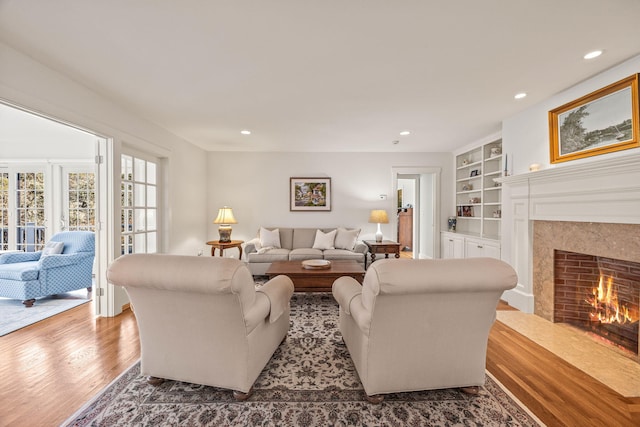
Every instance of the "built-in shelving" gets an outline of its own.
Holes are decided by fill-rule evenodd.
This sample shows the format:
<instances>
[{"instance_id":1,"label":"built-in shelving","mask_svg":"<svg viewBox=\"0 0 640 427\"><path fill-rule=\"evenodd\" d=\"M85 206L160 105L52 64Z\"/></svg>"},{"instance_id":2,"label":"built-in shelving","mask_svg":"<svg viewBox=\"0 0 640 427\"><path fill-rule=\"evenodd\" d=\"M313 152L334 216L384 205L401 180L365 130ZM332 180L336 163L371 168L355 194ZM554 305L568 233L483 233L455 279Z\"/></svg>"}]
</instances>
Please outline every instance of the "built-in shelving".
<instances>
[{"instance_id":1,"label":"built-in shelving","mask_svg":"<svg viewBox=\"0 0 640 427\"><path fill-rule=\"evenodd\" d=\"M455 167L456 171L455 180L456 191L455 204L455 211L457 219L457 232L471 236L496 240L500 240L501 230L501 194L501 185L496 179L503 176L503 166L502 143L501 139L497 139L457 155L455 159Z\"/></svg>"}]
</instances>

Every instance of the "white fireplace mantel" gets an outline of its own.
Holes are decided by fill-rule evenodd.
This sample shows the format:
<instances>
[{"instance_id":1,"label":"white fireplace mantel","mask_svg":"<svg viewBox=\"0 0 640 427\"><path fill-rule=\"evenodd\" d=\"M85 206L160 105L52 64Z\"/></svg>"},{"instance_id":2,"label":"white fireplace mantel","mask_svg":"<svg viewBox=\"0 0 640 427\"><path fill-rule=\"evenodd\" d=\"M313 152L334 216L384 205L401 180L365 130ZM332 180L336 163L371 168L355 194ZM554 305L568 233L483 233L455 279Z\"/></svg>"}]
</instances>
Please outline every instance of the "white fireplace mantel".
<instances>
[{"instance_id":1,"label":"white fireplace mantel","mask_svg":"<svg viewBox=\"0 0 640 427\"><path fill-rule=\"evenodd\" d=\"M532 313L534 308L534 297L532 289L533 238L532 225L534 220L640 224L640 152L629 155L607 159L560 166L544 170L500 178L503 188L502 257L516 269L520 280L516 289L506 292L503 298L513 306L527 313Z\"/></svg>"}]
</instances>

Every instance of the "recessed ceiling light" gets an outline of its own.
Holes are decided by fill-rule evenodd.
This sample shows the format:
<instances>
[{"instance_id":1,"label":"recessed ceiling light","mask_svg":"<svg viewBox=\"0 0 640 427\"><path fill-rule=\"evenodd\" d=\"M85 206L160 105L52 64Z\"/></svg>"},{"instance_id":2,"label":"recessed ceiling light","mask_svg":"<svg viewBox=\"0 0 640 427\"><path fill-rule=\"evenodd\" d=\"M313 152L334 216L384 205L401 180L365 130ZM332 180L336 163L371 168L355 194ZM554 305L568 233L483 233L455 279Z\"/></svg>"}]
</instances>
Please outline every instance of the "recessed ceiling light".
<instances>
[{"instance_id":1,"label":"recessed ceiling light","mask_svg":"<svg viewBox=\"0 0 640 427\"><path fill-rule=\"evenodd\" d=\"M244 135L250 135L251 133L251 131L247 130L242 130L240 133Z\"/></svg>"},{"instance_id":2,"label":"recessed ceiling light","mask_svg":"<svg viewBox=\"0 0 640 427\"><path fill-rule=\"evenodd\" d=\"M595 58L599 56L603 53L601 50L595 50L584 55L583 59L591 59Z\"/></svg>"},{"instance_id":3,"label":"recessed ceiling light","mask_svg":"<svg viewBox=\"0 0 640 427\"><path fill-rule=\"evenodd\" d=\"M400 135L404 136L409 135L412 133L409 131L402 131L401 130Z\"/></svg>"},{"instance_id":4,"label":"recessed ceiling light","mask_svg":"<svg viewBox=\"0 0 640 427\"><path fill-rule=\"evenodd\" d=\"M522 99L526 97L527 95L526 93L522 92L517 94L513 97L516 99Z\"/></svg>"}]
</instances>

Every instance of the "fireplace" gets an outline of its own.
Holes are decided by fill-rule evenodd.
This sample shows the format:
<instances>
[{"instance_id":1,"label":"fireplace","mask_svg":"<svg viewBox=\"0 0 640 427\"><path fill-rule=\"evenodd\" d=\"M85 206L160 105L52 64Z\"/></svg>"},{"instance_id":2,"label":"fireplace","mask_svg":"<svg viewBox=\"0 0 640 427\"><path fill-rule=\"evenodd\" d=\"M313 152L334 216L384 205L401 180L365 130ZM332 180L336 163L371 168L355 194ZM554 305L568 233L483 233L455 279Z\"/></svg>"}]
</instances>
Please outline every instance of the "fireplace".
<instances>
[{"instance_id":1,"label":"fireplace","mask_svg":"<svg viewBox=\"0 0 640 427\"><path fill-rule=\"evenodd\" d=\"M591 332L624 350L638 354L638 337L639 331L638 322L640 299L640 263L593 255L559 250L554 250L554 321L571 324L581 329Z\"/></svg>"}]
</instances>

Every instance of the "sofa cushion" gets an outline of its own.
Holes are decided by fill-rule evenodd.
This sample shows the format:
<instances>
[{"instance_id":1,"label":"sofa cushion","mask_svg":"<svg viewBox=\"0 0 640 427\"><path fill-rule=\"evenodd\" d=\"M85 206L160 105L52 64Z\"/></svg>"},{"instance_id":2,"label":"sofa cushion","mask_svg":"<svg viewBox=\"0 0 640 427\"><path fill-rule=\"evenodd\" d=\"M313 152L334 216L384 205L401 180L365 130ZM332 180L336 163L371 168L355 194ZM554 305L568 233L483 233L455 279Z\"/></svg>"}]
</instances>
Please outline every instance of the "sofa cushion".
<instances>
[{"instance_id":1,"label":"sofa cushion","mask_svg":"<svg viewBox=\"0 0 640 427\"><path fill-rule=\"evenodd\" d=\"M302 260L319 259L323 259L323 251L318 249L308 248L297 248L299 249L294 249L290 252L289 257L290 260Z\"/></svg>"},{"instance_id":2,"label":"sofa cushion","mask_svg":"<svg viewBox=\"0 0 640 427\"><path fill-rule=\"evenodd\" d=\"M282 248L274 248L261 253L251 253L247 256L250 263L254 262L257 263L268 263L276 261L285 261L289 260L289 256L290 250Z\"/></svg>"},{"instance_id":3,"label":"sofa cushion","mask_svg":"<svg viewBox=\"0 0 640 427\"><path fill-rule=\"evenodd\" d=\"M335 249L343 249L351 251L354 249L357 241L357 239L360 233L360 229L354 229L350 230L343 228L338 228L334 244Z\"/></svg>"},{"instance_id":4,"label":"sofa cushion","mask_svg":"<svg viewBox=\"0 0 640 427\"><path fill-rule=\"evenodd\" d=\"M268 248L281 248L280 238L280 234L279 229L270 230L263 228L261 228L259 233L260 237L260 243L261 249Z\"/></svg>"},{"instance_id":5,"label":"sofa cushion","mask_svg":"<svg viewBox=\"0 0 640 427\"><path fill-rule=\"evenodd\" d=\"M23 281L37 280L39 275L39 271L37 267L38 263L36 262L21 262L19 263L5 264L0 271L0 279Z\"/></svg>"},{"instance_id":6,"label":"sofa cushion","mask_svg":"<svg viewBox=\"0 0 640 427\"><path fill-rule=\"evenodd\" d=\"M330 249L323 251L323 258L327 260L353 260L364 264L364 254L343 249Z\"/></svg>"},{"instance_id":7,"label":"sofa cushion","mask_svg":"<svg viewBox=\"0 0 640 427\"><path fill-rule=\"evenodd\" d=\"M317 228L293 228L293 234L292 249L307 248L312 248L314 243L316 234Z\"/></svg>"},{"instance_id":8,"label":"sofa cushion","mask_svg":"<svg viewBox=\"0 0 640 427\"><path fill-rule=\"evenodd\" d=\"M326 249L335 249L334 242L337 230L335 230L325 233L320 230L316 230L315 239L312 248L315 249L325 250Z\"/></svg>"}]
</instances>

